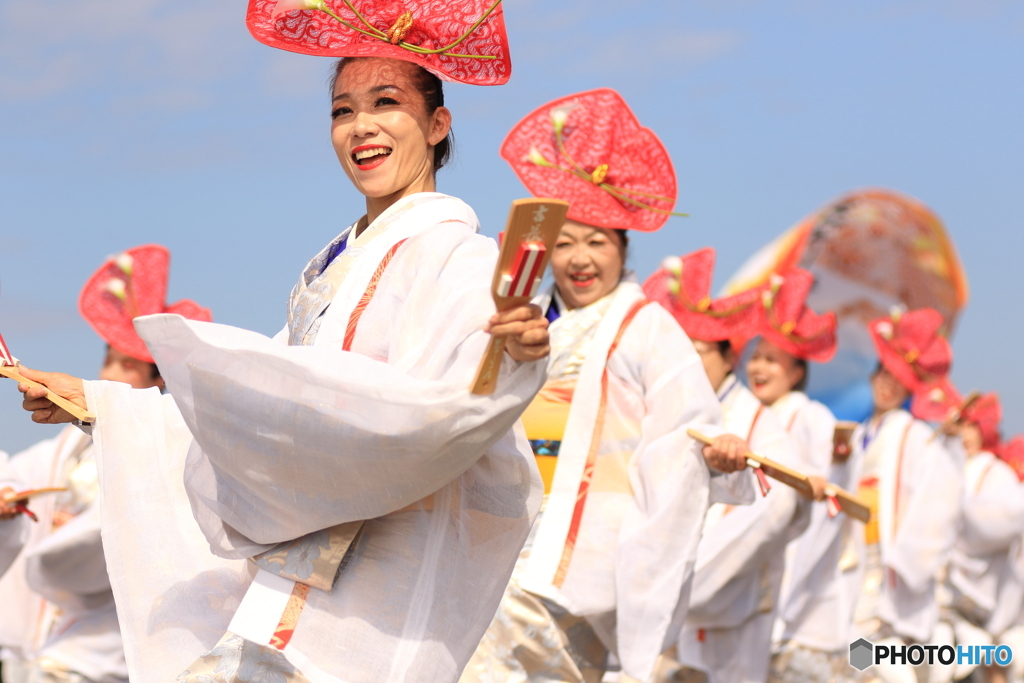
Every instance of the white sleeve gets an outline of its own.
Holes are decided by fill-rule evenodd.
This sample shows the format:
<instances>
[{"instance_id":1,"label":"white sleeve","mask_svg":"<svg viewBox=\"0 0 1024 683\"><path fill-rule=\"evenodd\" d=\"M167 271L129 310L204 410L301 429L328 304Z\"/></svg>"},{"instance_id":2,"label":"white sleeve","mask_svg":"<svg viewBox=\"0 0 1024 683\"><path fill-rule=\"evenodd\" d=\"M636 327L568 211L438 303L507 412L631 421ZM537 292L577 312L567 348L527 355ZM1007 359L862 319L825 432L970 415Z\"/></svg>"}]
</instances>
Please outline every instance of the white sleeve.
<instances>
[{"instance_id":1,"label":"white sleeve","mask_svg":"<svg viewBox=\"0 0 1024 683\"><path fill-rule=\"evenodd\" d=\"M670 631L674 616L686 609L685 601L708 502L709 472L702 454L702 445L687 435L688 427L703 429L720 423L721 410L696 351L674 319L658 305L647 305L634 319L608 365L610 372L632 374L642 387L644 404L641 439L630 461L630 480L634 494L620 529L616 561L616 627L618 655L625 673L638 681L648 679L661 652L674 636Z\"/></svg>"},{"instance_id":2,"label":"white sleeve","mask_svg":"<svg viewBox=\"0 0 1024 683\"><path fill-rule=\"evenodd\" d=\"M516 364L507 359L497 392L490 396L472 396L469 386L489 339L482 329L494 309L489 287L497 252L494 242L476 235L463 225L444 229L440 225L410 239L395 254L370 305L389 307L391 354L387 362L325 346L285 346L259 334L222 325L187 321L179 316L161 315L136 319L136 327L150 349L195 440L188 455L184 479L197 521L219 554L235 558L253 553L253 544L275 544L345 522L380 517L424 498L465 472L492 445L509 432L544 380L545 362Z\"/></svg>"},{"instance_id":3,"label":"white sleeve","mask_svg":"<svg viewBox=\"0 0 1024 683\"><path fill-rule=\"evenodd\" d=\"M29 586L43 597L65 609L81 609L89 607L89 597L111 590L101 541L99 506L95 503L81 513L36 543L26 555L26 576Z\"/></svg>"},{"instance_id":4,"label":"white sleeve","mask_svg":"<svg viewBox=\"0 0 1024 683\"><path fill-rule=\"evenodd\" d=\"M19 515L11 519L0 521L0 577L4 574L18 555L28 538L30 521L23 515ZM0 489L8 487L17 490L24 490L24 484L9 464L7 454L0 450Z\"/></svg>"},{"instance_id":5,"label":"white sleeve","mask_svg":"<svg viewBox=\"0 0 1024 683\"><path fill-rule=\"evenodd\" d=\"M963 548L972 555L985 555L998 552L1005 552L1024 532L1024 488L1011 468L1000 460L995 460L982 481L980 490L975 493L968 493L965 499L963 520L964 526L959 538Z\"/></svg>"},{"instance_id":6,"label":"white sleeve","mask_svg":"<svg viewBox=\"0 0 1024 683\"><path fill-rule=\"evenodd\" d=\"M834 446L835 417L827 407L816 401L810 401L797 415L790 433L794 441L801 445L802 461L795 468L809 476L815 475L828 478L831 468Z\"/></svg>"},{"instance_id":7,"label":"white sleeve","mask_svg":"<svg viewBox=\"0 0 1024 683\"><path fill-rule=\"evenodd\" d=\"M900 521L894 542L885 560L887 565L894 569L912 592L917 593L927 590L939 570L946 562L957 537L963 505L963 481L964 455L957 441L931 438L932 431L925 423L916 422L907 434L904 453L905 465L900 475L909 487L909 495L904 507L901 503Z\"/></svg>"},{"instance_id":8,"label":"white sleeve","mask_svg":"<svg viewBox=\"0 0 1024 683\"><path fill-rule=\"evenodd\" d=\"M722 593L723 587L735 578L760 569L767 559L804 530L809 519L809 504L798 496L795 490L771 479L771 488L766 497L755 506L737 508L715 526L711 536L702 540L700 548L700 562L691 599L691 609L699 609L703 612L714 612L715 597ZM765 410L761 414L750 440L751 449L764 457L789 465L793 464L794 445L773 411ZM752 481L755 476L748 470L740 471Z\"/></svg>"}]
</instances>

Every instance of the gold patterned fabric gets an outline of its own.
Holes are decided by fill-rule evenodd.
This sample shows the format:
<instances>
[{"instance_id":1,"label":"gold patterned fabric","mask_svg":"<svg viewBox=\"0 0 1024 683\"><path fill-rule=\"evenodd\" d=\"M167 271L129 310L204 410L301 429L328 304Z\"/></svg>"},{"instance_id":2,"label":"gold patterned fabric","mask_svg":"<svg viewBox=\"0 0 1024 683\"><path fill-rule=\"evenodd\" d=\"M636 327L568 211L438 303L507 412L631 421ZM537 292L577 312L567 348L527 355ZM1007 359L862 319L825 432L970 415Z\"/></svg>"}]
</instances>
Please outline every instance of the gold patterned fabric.
<instances>
[{"instance_id":1,"label":"gold patterned fabric","mask_svg":"<svg viewBox=\"0 0 1024 683\"><path fill-rule=\"evenodd\" d=\"M176 683L307 683L307 679L275 648L257 645L244 639L228 631L211 651L204 654L177 677Z\"/></svg>"},{"instance_id":2,"label":"gold patterned fabric","mask_svg":"<svg viewBox=\"0 0 1024 683\"><path fill-rule=\"evenodd\" d=\"M358 536L363 524L362 520L343 524L307 535L298 539L282 543L270 550L251 558L258 567L272 573L326 591L330 591L342 562Z\"/></svg>"},{"instance_id":3,"label":"gold patterned fabric","mask_svg":"<svg viewBox=\"0 0 1024 683\"><path fill-rule=\"evenodd\" d=\"M599 683L606 670L607 651L585 619L571 615L554 604L523 590L514 579L507 588L498 612L460 679L460 683L504 683L508 681L533 681L549 683Z\"/></svg>"},{"instance_id":4,"label":"gold patterned fabric","mask_svg":"<svg viewBox=\"0 0 1024 683\"><path fill-rule=\"evenodd\" d=\"M586 620L572 615L554 603L522 589L520 579L528 562L537 527L536 523L518 559L497 612L458 683L505 683L509 681L548 683L598 683L606 671L608 652ZM629 678L620 678L620 683L629 683Z\"/></svg>"},{"instance_id":5,"label":"gold patterned fabric","mask_svg":"<svg viewBox=\"0 0 1024 683\"><path fill-rule=\"evenodd\" d=\"M848 654L844 652L830 653L793 644L787 644L782 650L773 656L769 673L768 683L851 683L861 680L861 675L849 665ZM870 680L875 677L872 673Z\"/></svg>"}]
</instances>

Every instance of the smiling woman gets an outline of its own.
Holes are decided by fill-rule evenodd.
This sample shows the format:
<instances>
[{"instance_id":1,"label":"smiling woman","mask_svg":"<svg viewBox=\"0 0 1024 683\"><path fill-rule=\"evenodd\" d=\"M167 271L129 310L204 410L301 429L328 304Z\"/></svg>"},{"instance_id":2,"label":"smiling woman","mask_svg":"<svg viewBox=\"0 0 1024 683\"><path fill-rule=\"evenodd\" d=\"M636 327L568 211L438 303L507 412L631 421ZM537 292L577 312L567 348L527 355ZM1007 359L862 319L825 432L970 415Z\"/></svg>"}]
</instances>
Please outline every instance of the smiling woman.
<instances>
[{"instance_id":1,"label":"smiling woman","mask_svg":"<svg viewBox=\"0 0 1024 683\"><path fill-rule=\"evenodd\" d=\"M463 683L508 680L578 682L600 680L609 662L608 644L622 666L621 681L649 681L674 615L683 614L696 542L712 488L710 471L700 448L685 432L689 426L713 434L721 412L692 344L664 308L649 303L625 266L627 229L650 232L663 226L675 203L675 176L669 157L655 135L641 125L617 92L602 89L561 98L534 111L511 130L501 151L533 194L569 200L570 209L551 258L555 284L540 300L551 325L552 354L546 384L522 417L549 494L531 546L523 553L498 612L464 674ZM728 471L744 466L729 438L710 447L707 454Z\"/></svg>"},{"instance_id":2,"label":"smiling woman","mask_svg":"<svg viewBox=\"0 0 1024 683\"><path fill-rule=\"evenodd\" d=\"M495 314L489 290L498 252L494 241L479 235L475 212L458 199L435 192L435 174L448 156L451 113L444 106L440 78L478 84L501 84L510 67L499 0L410 0L398 14L392 2L304 1L251 0L247 24L258 39L278 48L341 58L332 81L331 140L343 170L365 199L365 214L340 231L305 267L289 297L287 326L273 339L222 325L188 323L177 316L150 316L134 321L170 390L169 397L111 382L85 383L61 374L31 373L57 392L78 398L98 415L94 430L103 476L103 538L133 682L274 680L281 682L455 681L491 619L542 497L528 445L512 428L544 380L548 324L537 307L524 306ZM490 336L507 338L497 389L490 397L470 395L469 387ZM39 422L69 419L38 393L28 392L25 405Z\"/></svg>"},{"instance_id":3,"label":"smiling woman","mask_svg":"<svg viewBox=\"0 0 1024 683\"><path fill-rule=\"evenodd\" d=\"M446 162L450 152L451 113L443 104L443 89L440 79L418 66L404 61L376 58L342 58L334 69L332 107L332 142L342 167L357 189L367 197L367 218L371 223L382 209L402 196L418 192L432 192L435 188L435 174Z\"/></svg>"}]
</instances>

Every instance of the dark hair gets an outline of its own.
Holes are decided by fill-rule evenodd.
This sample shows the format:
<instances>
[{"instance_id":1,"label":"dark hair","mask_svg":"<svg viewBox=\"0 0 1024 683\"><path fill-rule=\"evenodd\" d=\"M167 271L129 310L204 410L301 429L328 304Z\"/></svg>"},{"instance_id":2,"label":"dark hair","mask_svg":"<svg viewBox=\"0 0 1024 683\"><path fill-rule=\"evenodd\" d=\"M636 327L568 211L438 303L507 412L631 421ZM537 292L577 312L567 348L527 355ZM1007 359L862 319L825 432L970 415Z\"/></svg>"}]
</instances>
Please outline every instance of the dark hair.
<instances>
[{"instance_id":1,"label":"dark hair","mask_svg":"<svg viewBox=\"0 0 1024 683\"><path fill-rule=\"evenodd\" d=\"M795 367L803 369L803 373L801 379L793 385L792 390L795 391L805 392L809 379L809 365L806 359L794 357L794 363Z\"/></svg>"},{"instance_id":2,"label":"dark hair","mask_svg":"<svg viewBox=\"0 0 1024 683\"><path fill-rule=\"evenodd\" d=\"M730 340L726 339L724 340L720 340L716 342L718 349L719 354L724 358L733 348Z\"/></svg>"},{"instance_id":3,"label":"dark hair","mask_svg":"<svg viewBox=\"0 0 1024 683\"><path fill-rule=\"evenodd\" d=\"M621 241L623 258L623 265L626 261L628 256L629 239L628 235L628 231L624 229L615 229L614 232L617 233Z\"/></svg>"},{"instance_id":4,"label":"dark hair","mask_svg":"<svg viewBox=\"0 0 1024 683\"><path fill-rule=\"evenodd\" d=\"M415 68L414 82L418 91L423 96L427 115L431 115L440 107L444 106L443 83L438 77L420 66L410 62ZM454 143L454 134L450 128L445 138L434 146L434 169L435 173L448 163L453 155ZM330 97L334 97L334 88L338 79L347 65L352 62L359 59L366 59L366 57L342 57L335 62L328 84Z\"/></svg>"}]
</instances>

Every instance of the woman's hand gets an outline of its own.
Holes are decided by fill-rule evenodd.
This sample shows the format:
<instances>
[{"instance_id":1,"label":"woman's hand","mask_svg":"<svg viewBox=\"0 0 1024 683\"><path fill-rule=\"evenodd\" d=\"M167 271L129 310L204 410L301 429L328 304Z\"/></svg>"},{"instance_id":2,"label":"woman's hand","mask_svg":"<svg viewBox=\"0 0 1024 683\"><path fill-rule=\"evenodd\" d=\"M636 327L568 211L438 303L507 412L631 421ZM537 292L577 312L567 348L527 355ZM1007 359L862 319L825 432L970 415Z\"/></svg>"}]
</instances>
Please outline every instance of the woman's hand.
<instances>
[{"instance_id":1,"label":"woman's hand","mask_svg":"<svg viewBox=\"0 0 1024 683\"><path fill-rule=\"evenodd\" d=\"M18 370L24 377L39 383L45 387L32 387L26 384L19 384L19 389L24 395L23 408L32 413L32 420L37 423L46 424L71 423L75 418L71 414L55 405L46 397L47 389L57 395L65 398L86 410L88 409L85 397L83 380L63 373L51 373L32 370L21 365Z\"/></svg>"},{"instance_id":2,"label":"woman's hand","mask_svg":"<svg viewBox=\"0 0 1024 683\"><path fill-rule=\"evenodd\" d=\"M735 435L725 434L714 439L710 445L705 445L703 449L704 458L709 468L725 473L729 473L741 470L747 467L746 455L750 450L746 442Z\"/></svg>"},{"instance_id":3,"label":"woman's hand","mask_svg":"<svg viewBox=\"0 0 1024 683\"><path fill-rule=\"evenodd\" d=\"M14 503L6 503L0 502L0 515L0 520L7 520L16 516L20 511L15 507ZM16 492L12 487L5 487L0 490L0 501L7 495Z\"/></svg>"},{"instance_id":4,"label":"woman's hand","mask_svg":"<svg viewBox=\"0 0 1024 683\"><path fill-rule=\"evenodd\" d=\"M528 304L497 313L491 317L485 331L496 337L506 338L505 348L509 355L518 362L534 361L546 357L550 350L549 343L548 322L537 305Z\"/></svg>"},{"instance_id":5,"label":"woman's hand","mask_svg":"<svg viewBox=\"0 0 1024 683\"><path fill-rule=\"evenodd\" d=\"M801 495L811 500L818 501L824 500L826 496L826 488L828 484L828 480L823 477L815 475L811 475L807 477L812 488L813 492L812 496L808 496L803 492L801 490Z\"/></svg>"}]
</instances>

